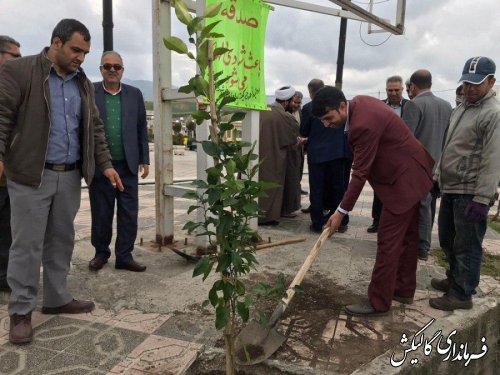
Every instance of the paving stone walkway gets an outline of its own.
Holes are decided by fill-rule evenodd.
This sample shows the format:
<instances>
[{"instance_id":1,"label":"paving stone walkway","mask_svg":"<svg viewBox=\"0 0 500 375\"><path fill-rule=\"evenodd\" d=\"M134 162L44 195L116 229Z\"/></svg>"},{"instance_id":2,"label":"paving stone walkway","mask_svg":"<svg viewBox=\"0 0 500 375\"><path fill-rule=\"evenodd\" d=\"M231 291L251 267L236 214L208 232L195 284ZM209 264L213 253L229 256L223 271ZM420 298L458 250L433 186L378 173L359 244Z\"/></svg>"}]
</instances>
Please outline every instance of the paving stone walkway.
<instances>
[{"instance_id":1,"label":"paving stone walkway","mask_svg":"<svg viewBox=\"0 0 500 375\"><path fill-rule=\"evenodd\" d=\"M79 298L88 298L96 301L97 309L90 314L52 316L40 314L40 307L33 313L34 342L25 346L13 346L8 341L7 294L0 294L0 374L131 374L184 374L200 353L219 348L221 335L213 326L213 312L201 309L200 304L206 297L209 284L191 279L192 265L170 251L159 252L151 243L155 235L155 207L154 184L140 187L140 229L134 254L138 260L148 265L146 274L133 274L112 269L112 262L97 274L88 271L87 265L94 252L90 244L90 211L87 191L83 189L81 207L75 223L77 241L69 280L72 292ZM429 287L430 278L444 275L444 270L432 259L418 264L418 285L414 304L408 306L395 302L389 316L374 320L347 317L341 307L365 294L375 257L376 235L367 233L366 229L371 223L371 204L373 192L367 184L352 214L348 232L333 237L325 248L304 283L306 293L297 300L283 320L280 328L290 338L272 359L305 370L350 373L385 351L391 342L400 338L404 328L423 327L431 318L439 319L452 314L429 308L428 299L440 295ZM276 241L298 236L307 238L304 243L259 251L258 258L263 266L259 271L266 275L274 275L285 268L287 276L294 275L318 236L309 232L309 216L300 212L296 218L282 220L277 228L259 228L260 236ZM174 211L177 246L182 249L184 236L191 245L194 239L180 230L188 218L186 211L190 201L176 198ZM195 153L187 151L184 155L175 155L176 178L191 178L195 176ZM497 296L499 280L482 276L478 297ZM488 229L485 250L500 255L500 235ZM329 298L311 301L306 299L318 292ZM303 207L308 206L308 197L303 196ZM432 244L437 245L435 225ZM308 190L306 174L302 188ZM361 346L368 349L364 351L354 350Z\"/></svg>"}]
</instances>

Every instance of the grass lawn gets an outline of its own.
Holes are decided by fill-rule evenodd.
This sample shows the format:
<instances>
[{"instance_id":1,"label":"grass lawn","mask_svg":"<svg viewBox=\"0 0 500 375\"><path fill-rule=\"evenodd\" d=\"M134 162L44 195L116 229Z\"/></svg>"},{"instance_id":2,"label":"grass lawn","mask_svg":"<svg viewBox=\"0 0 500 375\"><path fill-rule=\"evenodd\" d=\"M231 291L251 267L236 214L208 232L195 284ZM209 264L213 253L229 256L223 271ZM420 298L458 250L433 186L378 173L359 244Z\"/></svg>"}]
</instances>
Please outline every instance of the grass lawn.
<instances>
[{"instance_id":1,"label":"grass lawn","mask_svg":"<svg viewBox=\"0 0 500 375\"><path fill-rule=\"evenodd\" d=\"M481 275L488 275L496 278L500 278L500 256L487 253L483 253L483 259L481 269ZM443 251L441 248L435 248L431 250L430 254L436 257L438 264L448 270L449 269L447 260Z\"/></svg>"}]
</instances>

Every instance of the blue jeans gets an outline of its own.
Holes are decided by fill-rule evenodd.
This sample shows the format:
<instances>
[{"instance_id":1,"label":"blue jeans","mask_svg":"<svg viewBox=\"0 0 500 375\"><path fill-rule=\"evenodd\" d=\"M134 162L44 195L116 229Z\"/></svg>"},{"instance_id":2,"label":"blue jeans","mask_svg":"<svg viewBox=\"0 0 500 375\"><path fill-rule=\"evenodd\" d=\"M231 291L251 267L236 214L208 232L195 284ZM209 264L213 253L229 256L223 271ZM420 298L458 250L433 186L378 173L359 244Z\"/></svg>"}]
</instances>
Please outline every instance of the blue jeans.
<instances>
[{"instance_id":1,"label":"blue jeans","mask_svg":"<svg viewBox=\"0 0 500 375\"><path fill-rule=\"evenodd\" d=\"M443 194L441 198L441 202L438 221L439 227L439 236L440 244L446 255L450 266L450 270L447 274L450 284L450 293L460 299L465 300L470 300L475 291L480 279L480 271L483 252L482 247L482 243L486 230L487 223L485 219L478 222L474 222L467 220L464 216L465 209L470 201L473 199L473 195L449 194Z\"/></svg>"}]
</instances>

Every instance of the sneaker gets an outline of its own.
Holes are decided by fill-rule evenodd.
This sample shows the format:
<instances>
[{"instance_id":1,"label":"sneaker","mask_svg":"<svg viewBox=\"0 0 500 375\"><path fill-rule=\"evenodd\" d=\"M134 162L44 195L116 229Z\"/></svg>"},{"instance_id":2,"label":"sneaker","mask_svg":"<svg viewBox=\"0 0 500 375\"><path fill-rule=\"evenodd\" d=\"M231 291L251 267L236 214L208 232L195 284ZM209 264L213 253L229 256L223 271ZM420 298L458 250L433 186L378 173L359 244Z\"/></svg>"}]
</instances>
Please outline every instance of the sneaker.
<instances>
[{"instance_id":1,"label":"sneaker","mask_svg":"<svg viewBox=\"0 0 500 375\"><path fill-rule=\"evenodd\" d=\"M432 278L431 281L431 286L435 289L446 293L449 289L449 281L447 278L443 279Z\"/></svg>"},{"instance_id":2,"label":"sneaker","mask_svg":"<svg viewBox=\"0 0 500 375\"><path fill-rule=\"evenodd\" d=\"M431 298L429 301L430 306L436 309L447 311L452 311L456 309L472 309L473 304L471 299L466 300L462 300L447 293L441 297L435 298Z\"/></svg>"},{"instance_id":3,"label":"sneaker","mask_svg":"<svg viewBox=\"0 0 500 375\"><path fill-rule=\"evenodd\" d=\"M418 259L425 261L429 260L428 259L428 252L426 250L420 249L418 251L418 256L417 254Z\"/></svg>"},{"instance_id":4,"label":"sneaker","mask_svg":"<svg viewBox=\"0 0 500 375\"><path fill-rule=\"evenodd\" d=\"M31 323L31 313L27 313L29 314L23 315L13 314L10 318L9 341L13 344L17 345L21 344L25 344L31 342L33 338L33 331Z\"/></svg>"}]
</instances>

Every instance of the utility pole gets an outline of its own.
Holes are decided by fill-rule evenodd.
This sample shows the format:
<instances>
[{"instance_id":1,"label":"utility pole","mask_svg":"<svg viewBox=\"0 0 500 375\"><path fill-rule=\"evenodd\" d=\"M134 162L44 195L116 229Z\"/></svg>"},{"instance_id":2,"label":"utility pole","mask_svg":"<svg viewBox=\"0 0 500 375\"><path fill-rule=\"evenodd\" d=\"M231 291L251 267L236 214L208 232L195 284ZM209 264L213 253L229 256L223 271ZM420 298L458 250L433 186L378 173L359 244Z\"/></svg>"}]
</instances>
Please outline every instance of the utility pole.
<instances>
[{"instance_id":1,"label":"utility pole","mask_svg":"<svg viewBox=\"0 0 500 375\"><path fill-rule=\"evenodd\" d=\"M113 51L113 25L112 4L112 0L103 0L103 24L102 22L103 30L103 52L108 51Z\"/></svg>"},{"instance_id":2,"label":"utility pole","mask_svg":"<svg viewBox=\"0 0 500 375\"><path fill-rule=\"evenodd\" d=\"M337 89L342 90L343 76L344 58L345 54L346 36L347 26L347 18L341 18L339 37L338 53L337 62L337 66L335 86Z\"/></svg>"}]
</instances>

